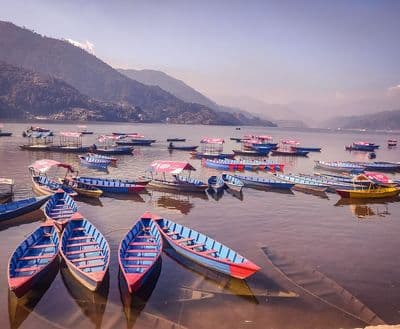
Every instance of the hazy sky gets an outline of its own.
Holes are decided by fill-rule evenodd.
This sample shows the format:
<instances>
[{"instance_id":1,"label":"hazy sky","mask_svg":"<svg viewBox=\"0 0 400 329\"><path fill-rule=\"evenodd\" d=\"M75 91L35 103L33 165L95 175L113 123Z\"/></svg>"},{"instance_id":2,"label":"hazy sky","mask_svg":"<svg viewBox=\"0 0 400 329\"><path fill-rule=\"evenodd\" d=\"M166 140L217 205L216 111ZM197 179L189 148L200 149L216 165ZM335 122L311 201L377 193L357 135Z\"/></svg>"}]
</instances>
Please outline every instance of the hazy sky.
<instances>
[{"instance_id":1,"label":"hazy sky","mask_svg":"<svg viewBox=\"0 0 400 329\"><path fill-rule=\"evenodd\" d=\"M118 1L84 0L50 1L0 1L0 18L33 29L40 34L60 38L67 38L88 44L97 56L115 67L160 69L180 79L218 101L230 102L239 97L246 99L254 98L269 103L289 104L318 111L349 111L359 105L367 111L386 109L400 104L400 1L371 0L315 1L250 1L219 0L174 1L170 0Z\"/></svg>"}]
</instances>

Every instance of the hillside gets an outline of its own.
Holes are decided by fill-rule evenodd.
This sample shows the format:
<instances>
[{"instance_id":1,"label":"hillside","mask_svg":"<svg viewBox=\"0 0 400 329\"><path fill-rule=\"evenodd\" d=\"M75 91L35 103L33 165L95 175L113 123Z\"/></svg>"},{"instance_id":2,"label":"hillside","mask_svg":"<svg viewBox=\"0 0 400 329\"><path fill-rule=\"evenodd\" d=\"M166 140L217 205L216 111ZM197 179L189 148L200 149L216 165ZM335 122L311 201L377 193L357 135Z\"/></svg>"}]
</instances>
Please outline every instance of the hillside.
<instances>
[{"instance_id":1,"label":"hillside","mask_svg":"<svg viewBox=\"0 0 400 329\"><path fill-rule=\"evenodd\" d=\"M28 119L40 116L56 120L97 120L120 121L136 121L140 120L143 113L138 109L131 106L121 105L105 102L96 101L87 96L83 95L77 90L63 81L55 78L10 65L0 61L0 117L10 119Z\"/></svg>"},{"instance_id":2,"label":"hillside","mask_svg":"<svg viewBox=\"0 0 400 329\"><path fill-rule=\"evenodd\" d=\"M336 117L325 122L324 123L324 127L334 128L353 129L359 129L382 130L400 130L400 110L393 110L391 111L384 111L371 114L356 116L348 116Z\"/></svg>"},{"instance_id":3,"label":"hillside","mask_svg":"<svg viewBox=\"0 0 400 329\"><path fill-rule=\"evenodd\" d=\"M203 105L192 103L187 103L181 100L157 86L148 86L123 75L96 57L66 41L42 36L27 29L21 28L11 23L0 21L0 60L13 65L18 66L63 80L83 94L102 101L118 103L123 103L129 106L139 108L145 113L146 121L159 122L193 123L210 124L227 124L238 125L242 123L239 119L229 113L217 113L213 110Z\"/></svg>"},{"instance_id":4,"label":"hillside","mask_svg":"<svg viewBox=\"0 0 400 329\"><path fill-rule=\"evenodd\" d=\"M269 120L261 119L253 114L238 108L219 105L182 81L171 76L161 71L144 69L145 70L123 69L118 69L119 72L130 78L138 81L146 85L153 86L157 86L179 98L187 102L200 104L208 107L218 112L225 112L229 113L246 125L254 125L277 126Z\"/></svg>"}]
</instances>

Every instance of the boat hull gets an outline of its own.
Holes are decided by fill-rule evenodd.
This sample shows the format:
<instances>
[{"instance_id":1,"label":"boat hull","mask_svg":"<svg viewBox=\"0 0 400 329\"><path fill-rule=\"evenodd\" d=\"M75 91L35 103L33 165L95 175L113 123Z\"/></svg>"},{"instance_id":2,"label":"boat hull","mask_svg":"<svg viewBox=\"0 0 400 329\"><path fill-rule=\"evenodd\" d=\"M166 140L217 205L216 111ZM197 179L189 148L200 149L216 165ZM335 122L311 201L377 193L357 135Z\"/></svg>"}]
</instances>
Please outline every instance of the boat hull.
<instances>
[{"instance_id":1,"label":"boat hull","mask_svg":"<svg viewBox=\"0 0 400 329\"><path fill-rule=\"evenodd\" d=\"M203 185L197 186L199 185L184 184L180 184L172 182L161 181L157 180L153 180L147 185L150 187L156 189L172 191L194 192L197 192L204 193L205 191L208 187L208 185Z\"/></svg>"},{"instance_id":2,"label":"boat hull","mask_svg":"<svg viewBox=\"0 0 400 329\"><path fill-rule=\"evenodd\" d=\"M266 180L255 177L239 176L235 175L234 177L235 177L243 182L245 187L260 188L265 188L270 189L274 188L279 189L290 189L296 184L275 180L277 181L270 180Z\"/></svg>"},{"instance_id":3,"label":"boat hull","mask_svg":"<svg viewBox=\"0 0 400 329\"><path fill-rule=\"evenodd\" d=\"M41 196L43 197L31 198L37 200L35 201L32 200L32 203L26 205L16 210L2 213L0 211L0 221L9 220L20 216L29 213L38 209L48 200L49 196ZM4 206L6 205L1 205Z\"/></svg>"},{"instance_id":4,"label":"boat hull","mask_svg":"<svg viewBox=\"0 0 400 329\"><path fill-rule=\"evenodd\" d=\"M377 190L344 190L336 190L337 193L343 198L355 198L359 199L372 198L374 199L379 198L384 198L391 197L399 195L400 191L400 189L398 188L381 188Z\"/></svg>"}]
</instances>

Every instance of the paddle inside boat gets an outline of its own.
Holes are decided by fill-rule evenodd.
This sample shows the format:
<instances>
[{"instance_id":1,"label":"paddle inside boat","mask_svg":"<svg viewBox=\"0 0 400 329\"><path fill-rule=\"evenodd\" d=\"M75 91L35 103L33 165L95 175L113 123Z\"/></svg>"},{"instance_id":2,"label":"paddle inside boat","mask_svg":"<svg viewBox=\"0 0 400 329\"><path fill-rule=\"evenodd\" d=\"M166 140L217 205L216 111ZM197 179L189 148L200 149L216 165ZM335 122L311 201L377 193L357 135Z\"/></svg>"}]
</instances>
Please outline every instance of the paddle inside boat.
<instances>
[{"instance_id":1,"label":"paddle inside boat","mask_svg":"<svg viewBox=\"0 0 400 329\"><path fill-rule=\"evenodd\" d=\"M66 226L60 238L60 254L65 261L68 268L74 277L89 290L94 291L98 289L103 281L108 270L110 259L110 249L107 241L97 228L80 214L75 212Z\"/></svg>"},{"instance_id":2,"label":"paddle inside boat","mask_svg":"<svg viewBox=\"0 0 400 329\"><path fill-rule=\"evenodd\" d=\"M145 284L154 269L156 264L160 259L163 244L161 235L156 224L152 219L152 215L149 213L145 213L134 225L132 228L121 241L119 248L118 256L120 268L130 293L136 291Z\"/></svg>"},{"instance_id":3,"label":"paddle inside boat","mask_svg":"<svg viewBox=\"0 0 400 329\"><path fill-rule=\"evenodd\" d=\"M44 210L46 217L50 220L54 221L55 226L59 232L62 232L65 226L73 215L75 213L79 210L74 200L66 193L62 190L58 190L56 193L51 196L46 205Z\"/></svg>"},{"instance_id":4,"label":"paddle inside boat","mask_svg":"<svg viewBox=\"0 0 400 329\"><path fill-rule=\"evenodd\" d=\"M209 237L197 231L176 223L170 220L158 217L153 215L153 220L155 220L164 238L173 249L179 254L199 264L211 269L239 279L245 279L260 269L259 267L232 249Z\"/></svg>"},{"instance_id":5,"label":"paddle inside boat","mask_svg":"<svg viewBox=\"0 0 400 329\"><path fill-rule=\"evenodd\" d=\"M17 297L21 297L33 287L48 271L57 261L59 242L58 235L52 223L46 222L38 228L23 241L21 243L13 253L9 260L8 269L8 282L10 290L14 292Z\"/></svg>"}]
</instances>

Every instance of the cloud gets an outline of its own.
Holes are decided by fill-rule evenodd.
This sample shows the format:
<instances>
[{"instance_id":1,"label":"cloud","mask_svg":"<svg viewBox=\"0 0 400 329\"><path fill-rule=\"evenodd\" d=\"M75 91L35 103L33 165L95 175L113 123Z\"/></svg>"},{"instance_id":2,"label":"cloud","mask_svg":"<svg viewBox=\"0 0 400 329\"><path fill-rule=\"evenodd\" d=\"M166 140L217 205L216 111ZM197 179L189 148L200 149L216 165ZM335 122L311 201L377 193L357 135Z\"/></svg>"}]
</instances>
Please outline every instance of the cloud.
<instances>
[{"instance_id":1,"label":"cloud","mask_svg":"<svg viewBox=\"0 0 400 329\"><path fill-rule=\"evenodd\" d=\"M92 54L94 54L94 44L87 40L83 42L81 42L74 40L70 39L66 39L68 42L75 46L83 49L88 52Z\"/></svg>"},{"instance_id":2,"label":"cloud","mask_svg":"<svg viewBox=\"0 0 400 329\"><path fill-rule=\"evenodd\" d=\"M399 84L395 86L393 86L388 88L387 92L389 96L393 96L400 95L400 84Z\"/></svg>"}]
</instances>

